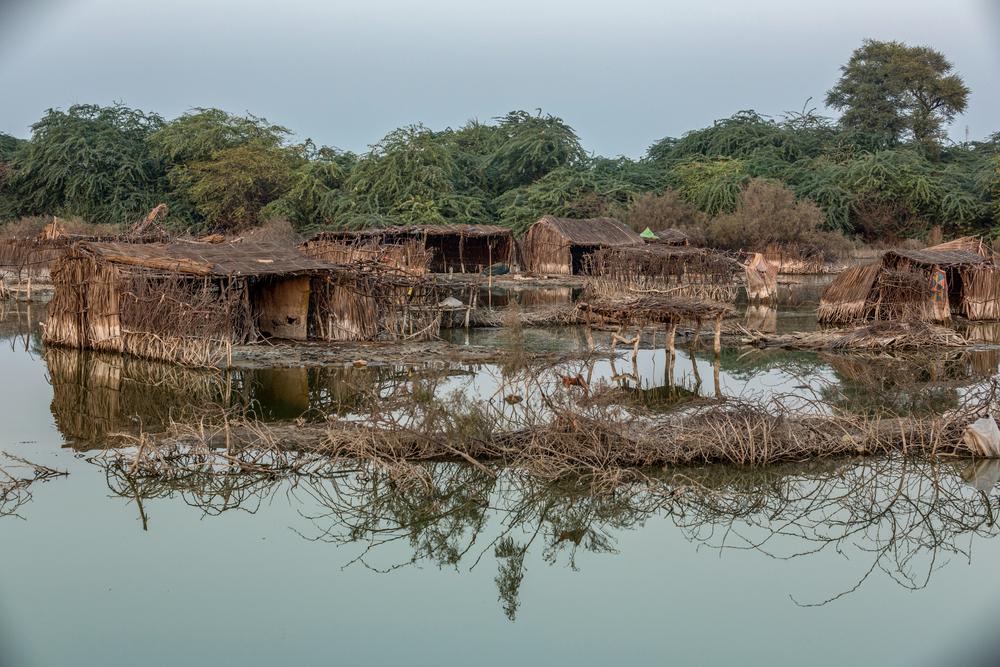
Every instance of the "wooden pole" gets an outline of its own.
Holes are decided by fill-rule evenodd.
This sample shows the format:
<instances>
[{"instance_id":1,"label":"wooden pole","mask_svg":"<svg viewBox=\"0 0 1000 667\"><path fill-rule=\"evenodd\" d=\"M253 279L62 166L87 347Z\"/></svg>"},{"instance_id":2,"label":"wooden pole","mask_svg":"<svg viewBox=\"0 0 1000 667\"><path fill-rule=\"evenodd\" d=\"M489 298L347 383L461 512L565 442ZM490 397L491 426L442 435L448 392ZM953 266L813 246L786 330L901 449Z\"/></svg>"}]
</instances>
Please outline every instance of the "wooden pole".
<instances>
[{"instance_id":1,"label":"wooden pole","mask_svg":"<svg viewBox=\"0 0 1000 667\"><path fill-rule=\"evenodd\" d=\"M690 352L690 356L692 365L692 369L694 377L696 382L695 393L700 393L700 389L702 381L698 368L695 354L692 352Z\"/></svg>"},{"instance_id":2,"label":"wooden pole","mask_svg":"<svg viewBox=\"0 0 1000 667\"><path fill-rule=\"evenodd\" d=\"M673 322L668 326L668 330L666 338L668 382L671 387L674 383L674 371L676 355L676 347L675 342L677 326L677 322Z\"/></svg>"},{"instance_id":3,"label":"wooden pole","mask_svg":"<svg viewBox=\"0 0 1000 667\"><path fill-rule=\"evenodd\" d=\"M714 325L714 334L713 351L717 359L721 354L721 336L722 316L720 315L716 317Z\"/></svg>"},{"instance_id":4,"label":"wooden pole","mask_svg":"<svg viewBox=\"0 0 1000 667\"><path fill-rule=\"evenodd\" d=\"M633 344L632 356L633 364L637 363L638 352L641 339L641 329L637 329Z\"/></svg>"}]
</instances>

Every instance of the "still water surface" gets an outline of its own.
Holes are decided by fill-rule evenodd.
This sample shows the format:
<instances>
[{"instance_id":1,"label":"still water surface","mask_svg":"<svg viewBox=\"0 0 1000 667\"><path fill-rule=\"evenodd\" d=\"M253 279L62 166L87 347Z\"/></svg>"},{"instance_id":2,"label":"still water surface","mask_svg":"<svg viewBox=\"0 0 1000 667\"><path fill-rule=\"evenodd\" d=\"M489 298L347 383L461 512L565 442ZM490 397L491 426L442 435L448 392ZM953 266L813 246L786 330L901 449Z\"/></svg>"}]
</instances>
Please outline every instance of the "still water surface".
<instances>
[{"instance_id":1,"label":"still water surface","mask_svg":"<svg viewBox=\"0 0 1000 667\"><path fill-rule=\"evenodd\" d=\"M182 374L167 382L167 370L72 355L55 358L43 351L35 332L30 338L7 333L0 342L0 449L70 473L31 487L32 497L9 516L0 516L0 665L351 664L884 664L956 664L994 648L1000 599L1000 542L992 518L1000 509L994 468L868 460L745 472L722 469L686 471L688 485L700 490L664 504L639 493L595 499L571 487L547 487L510 476L491 481L461 466L436 464L432 490L393 493L366 479L274 481L240 495L193 484L129 490L100 463L101 434L141 420L156 423L166 408L204 400L204 379ZM724 394L826 391L860 410L868 409L872 391L846 361L799 353L757 353L750 358L727 350L719 376ZM964 387L996 372L997 363L959 356L894 365L883 391L900 411L936 409ZM350 393L334 377L291 370L289 375L245 372L237 378L209 378L242 391L275 416L334 400L349 408ZM495 391L496 369L471 368L444 383L485 397ZM639 362L648 386L663 375L662 351L644 350ZM932 391L928 398L911 402L912 390L888 392L903 374ZM567 345L572 332L525 332L537 345ZM709 394L713 393L711 359L695 357ZM360 374L389 376L401 369L363 369ZM488 343L498 332L481 332L473 342Z\"/></svg>"}]
</instances>

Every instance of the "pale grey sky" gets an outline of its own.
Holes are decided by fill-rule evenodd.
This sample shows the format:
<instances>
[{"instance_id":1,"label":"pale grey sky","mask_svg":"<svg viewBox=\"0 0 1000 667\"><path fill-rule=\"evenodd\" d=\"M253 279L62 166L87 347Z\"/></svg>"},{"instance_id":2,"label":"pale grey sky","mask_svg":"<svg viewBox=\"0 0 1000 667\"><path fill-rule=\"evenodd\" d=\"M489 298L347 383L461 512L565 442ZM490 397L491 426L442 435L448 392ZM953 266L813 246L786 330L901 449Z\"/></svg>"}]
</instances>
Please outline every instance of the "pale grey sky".
<instances>
[{"instance_id":1,"label":"pale grey sky","mask_svg":"<svg viewBox=\"0 0 1000 667\"><path fill-rule=\"evenodd\" d=\"M217 106L232 112L260 114L320 143L360 151L399 125L420 121L435 129L459 125L474 117L485 120L517 108L542 110L562 117L576 129L588 150L601 154L639 156L654 140L701 127L744 108L772 115L802 107L809 96L822 110L822 98L853 49L866 37L929 45L947 54L972 90L968 112L953 125L951 136L981 138L1000 129L1000 14L995 0L837 0L832 2L719 0L710 1L596 0L363 0L359 1L253 0L0 0L0 130L24 137L46 108L117 101L172 117L194 106Z\"/></svg>"}]
</instances>

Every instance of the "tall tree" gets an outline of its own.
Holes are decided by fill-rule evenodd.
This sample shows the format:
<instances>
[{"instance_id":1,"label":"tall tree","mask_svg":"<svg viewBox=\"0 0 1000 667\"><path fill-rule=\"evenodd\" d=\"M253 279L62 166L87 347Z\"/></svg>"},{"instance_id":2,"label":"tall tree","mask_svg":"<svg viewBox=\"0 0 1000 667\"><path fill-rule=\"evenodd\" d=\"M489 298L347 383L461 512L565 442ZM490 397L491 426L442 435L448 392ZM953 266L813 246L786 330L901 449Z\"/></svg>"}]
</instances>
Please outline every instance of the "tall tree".
<instances>
[{"instance_id":1,"label":"tall tree","mask_svg":"<svg viewBox=\"0 0 1000 667\"><path fill-rule=\"evenodd\" d=\"M841 69L842 74L838 82L827 94L827 105L845 112L840 120L845 127L883 134L896 141L908 135L930 150L936 150L944 134L944 126L966 109L969 92L961 77L953 72L953 66L942 53L928 47L912 47L897 41L866 40Z\"/></svg>"},{"instance_id":2,"label":"tall tree","mask_svg":"<svg viewBox=\"0 0 1000 667\"><path fill-rule=\"evenodd\" d=\"M89 222L119 224L130 223L161 201L164 183L162 167L150 154L147 143L148 136L164 124L160 116L121 106L75 105L64 111L50 109L33 127L32 140L13 153L7 187L19 203L13 215L56 214L79 215Z\"/></svg>"}]
</instances>

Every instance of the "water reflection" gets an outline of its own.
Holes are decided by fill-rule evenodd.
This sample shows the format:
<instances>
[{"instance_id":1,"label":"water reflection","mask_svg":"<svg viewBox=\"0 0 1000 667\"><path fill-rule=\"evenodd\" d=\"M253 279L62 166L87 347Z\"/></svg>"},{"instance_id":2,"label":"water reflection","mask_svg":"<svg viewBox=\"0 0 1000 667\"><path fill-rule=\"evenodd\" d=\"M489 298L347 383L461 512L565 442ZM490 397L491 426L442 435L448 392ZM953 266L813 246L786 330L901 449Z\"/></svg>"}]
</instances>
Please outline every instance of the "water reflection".
<instances>
[{"instance_id":1,"label":"water reflection","mask_svg":"<svg viewBox=\"0 0 1000 667\"><path fill-rule=\"evenodd\" d=\"M302 522L291 527L306 540L353 549L345 564L384 573L427 564L460 572L494 564L499 607L512 622L517 617L529 554L535 554L551 566L578 568L577 556L583 552L615 554L622 534L662 519L679 528L690 542L725 554L746 549L774 559L801 559L832 551L844 556L848 565L830 573L828 596L802 600L793 589L788 591L798 605L827 604L858 589L877 571L909 590L923 588L951 555L970 559L974 539L996 538L1000 497L993 492L1000 473L997 462L941 464L892 458L781 466L752 471L719 467L653 472L645 483L622 485L613 492L595 494L585 478L544 481L510 470L486 470L458 463L430 462L389 468L367 464L326 477L284 480L258 475L194 476L170 480L133 478L129 468L103 460L111 491L138 504L145 523L144 499L177 496L210 516L236 509L254 512L265 499L287 495Z\"/></svg>"}]
</instances>

